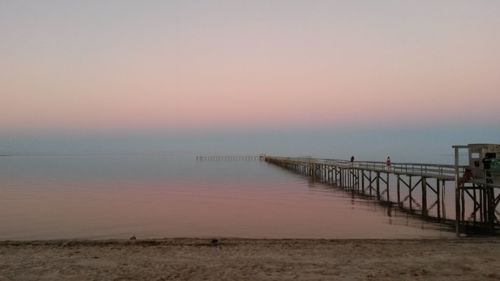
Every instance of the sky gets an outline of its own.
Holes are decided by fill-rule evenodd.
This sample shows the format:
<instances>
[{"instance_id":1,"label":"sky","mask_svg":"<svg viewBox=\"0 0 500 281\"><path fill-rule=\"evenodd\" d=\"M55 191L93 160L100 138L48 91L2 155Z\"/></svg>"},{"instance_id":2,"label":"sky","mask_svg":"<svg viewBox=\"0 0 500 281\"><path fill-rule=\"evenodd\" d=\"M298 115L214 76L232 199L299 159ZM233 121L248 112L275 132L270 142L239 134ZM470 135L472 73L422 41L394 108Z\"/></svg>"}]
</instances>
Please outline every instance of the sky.
<instances>
[{"instance_id":1,"label":"sky","mask_svg":"<svg viewBox=\"0 0 500 281\"><path fill-rule=\"evenodd\" d=\"M334 141L333 137L324 137L323 131L351 132L352 138L370 138L369 132L384 132L413 141L411 136L440 132L442 142L467 141L500 142L500 2L448 0L436 1L293 1L237 1L127 1L55 1L0 1L0 137L0 154L21 139L26 140L66 134L81 136L132 134L161 134L175 137L209 135L216 131L247 140L250 133L268 137L282 131L282 139L298 139L309 133Z\"/></svg>"}]
</instances>

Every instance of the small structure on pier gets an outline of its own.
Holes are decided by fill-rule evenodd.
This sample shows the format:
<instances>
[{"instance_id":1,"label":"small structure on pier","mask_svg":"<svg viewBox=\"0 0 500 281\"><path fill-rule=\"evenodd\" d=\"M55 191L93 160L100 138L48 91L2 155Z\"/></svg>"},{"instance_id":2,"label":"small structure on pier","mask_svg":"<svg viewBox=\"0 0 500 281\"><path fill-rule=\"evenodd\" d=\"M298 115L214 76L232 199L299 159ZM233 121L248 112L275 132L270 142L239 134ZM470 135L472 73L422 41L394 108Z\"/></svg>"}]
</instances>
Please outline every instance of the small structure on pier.
<instances>
[{"instance_id":1,"label":"small structure on pier","mask_svg":"<svg viewBox=\"0 0 500 281\"><path fill-rule=\"evenodd\" d=\"M469 144L467 146L469 153L469 165L473 178L477 180L481 180L487 183L493 183L500 184L500 145L492 144Z\"/></svg>"},{"instance_id":2,"label":"small structure on pier","mask_svg":"<svg viewBox=\"0 0 500 281\"><path fill-rule=\"evenodd\" d=\"M468 145L456 145L452 147L455 149L455 188L456 221L456 231L457 235L479 225L491 232L497 231L500 226L498 206L500 201L500 144L470 144ZM459 166L460 161L459 156L459 149L468 150L468 164L462 174L460 171Z\"/></svg>"}]
</instances>

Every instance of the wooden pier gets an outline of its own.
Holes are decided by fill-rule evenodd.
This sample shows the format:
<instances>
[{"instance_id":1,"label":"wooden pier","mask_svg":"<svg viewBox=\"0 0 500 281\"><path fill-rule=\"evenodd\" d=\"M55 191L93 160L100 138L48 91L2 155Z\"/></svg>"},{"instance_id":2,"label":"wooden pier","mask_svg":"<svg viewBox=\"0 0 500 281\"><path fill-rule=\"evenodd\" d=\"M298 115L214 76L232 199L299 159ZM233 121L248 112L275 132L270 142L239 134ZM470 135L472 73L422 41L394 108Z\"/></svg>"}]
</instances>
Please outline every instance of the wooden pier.
<instances>
[{"instance_id":1,"label":"wooden pier","mask_svg":"<svg viewBox=\"0 0 500 281\"><path fill-rule=\"evenodd\" d=\"M266 155L198 155L197 157L196 155L196 160L201 161L247 161L264 160L265 156Z\"/></svg>"},{"instance_id":2,"label":"wooden pier","mask_svg":"<svg viewBox=\"0 0 500 281\"><path fill-rule=\"evenodd\" d=\"M490 233L498 233L500 229L498 206L500 199L500 186L475 182L464 183L462 179L466 166L412 163L393 163L366 161L352 161L332 159L304 158L276 157L266 156L265 161L300 174L308 176L325 184L337 186L364 197L369 197L385 205L390 204L400 209L425 219L456 226L457 235L474 231ZM446 214L446 204L450 205L455 204L454 218ZM453 199L453 194L457 196L454 203ZM460 184L455 184L457 177ZM445 196L448 190L449 196Z\"/></svg>"}]
</instances>

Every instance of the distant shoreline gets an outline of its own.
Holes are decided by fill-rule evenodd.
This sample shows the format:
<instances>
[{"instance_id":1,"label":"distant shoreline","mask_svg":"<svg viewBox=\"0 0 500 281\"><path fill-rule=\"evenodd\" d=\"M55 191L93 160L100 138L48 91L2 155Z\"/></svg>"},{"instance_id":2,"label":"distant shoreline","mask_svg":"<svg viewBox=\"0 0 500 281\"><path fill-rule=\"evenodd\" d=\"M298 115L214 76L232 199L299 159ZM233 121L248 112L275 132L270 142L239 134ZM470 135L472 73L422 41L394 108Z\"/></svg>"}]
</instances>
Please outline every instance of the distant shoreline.
<instances>
[{"instance_id":1,"label":"distant shoreline","mask_svg":"<svg viewBox=\"0 0 500 281\"><path fill-rule=\"evenodd\" d=\"M91 280L115 280L119 279L136 280L320 280L449 280L499 280L500 275L497 271L500 257L500 238L424 239L267 239L224 238L220 239L196 238L174 238L170 239L135 240L72 240L0 241L0 260L1 276L7 280Z\"/></svg>"}]
</instances>

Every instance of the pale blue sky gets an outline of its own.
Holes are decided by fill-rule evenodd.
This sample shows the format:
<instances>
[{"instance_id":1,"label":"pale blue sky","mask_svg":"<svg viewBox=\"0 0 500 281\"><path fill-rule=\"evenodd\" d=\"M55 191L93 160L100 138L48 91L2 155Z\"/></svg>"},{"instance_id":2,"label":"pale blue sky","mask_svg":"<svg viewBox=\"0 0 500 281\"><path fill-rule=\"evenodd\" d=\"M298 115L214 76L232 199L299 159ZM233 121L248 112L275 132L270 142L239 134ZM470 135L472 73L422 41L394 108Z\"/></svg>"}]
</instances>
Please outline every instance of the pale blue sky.
<instances>
[{"instance_id":1,"label":"pale blue sky","mask_svg":"<svg viewBox=\"0 0 500 281\"><path fill-rule=\"evenodd\" d=\"M409 145L412 157L432 160L437 151L445 153L450 144L474 142L500 142L500 1L126 1L0 1L0 153L89 152L108 150L142 150L154 147L159 150L272 152L292 154L318 154L346 156L354 149L367 158L378 158L392 150L396 158L405 158L405 147Z\"/></svg>"}]
</instances>

